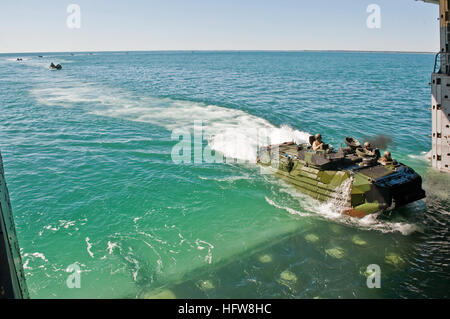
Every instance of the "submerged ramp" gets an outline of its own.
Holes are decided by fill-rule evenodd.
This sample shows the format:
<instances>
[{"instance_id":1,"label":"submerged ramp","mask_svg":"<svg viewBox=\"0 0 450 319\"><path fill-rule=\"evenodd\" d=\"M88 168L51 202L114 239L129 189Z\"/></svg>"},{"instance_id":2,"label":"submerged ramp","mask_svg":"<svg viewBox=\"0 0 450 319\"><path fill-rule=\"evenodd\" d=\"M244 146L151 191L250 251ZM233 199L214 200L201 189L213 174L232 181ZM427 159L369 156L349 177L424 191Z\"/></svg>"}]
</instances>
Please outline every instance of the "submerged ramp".
<instances>
[{"instance_id":1,"label":"submerged ramp","mask_svg":"<svg viewBox=\"0 0 450 319\"><path fill-rule=\"evenodd\" d=\"M20 250L16 234L10 201L5 178L2 158L0 152L0 298L28 298L28 292L20 254Z\"/></svg>"}]
</instances>

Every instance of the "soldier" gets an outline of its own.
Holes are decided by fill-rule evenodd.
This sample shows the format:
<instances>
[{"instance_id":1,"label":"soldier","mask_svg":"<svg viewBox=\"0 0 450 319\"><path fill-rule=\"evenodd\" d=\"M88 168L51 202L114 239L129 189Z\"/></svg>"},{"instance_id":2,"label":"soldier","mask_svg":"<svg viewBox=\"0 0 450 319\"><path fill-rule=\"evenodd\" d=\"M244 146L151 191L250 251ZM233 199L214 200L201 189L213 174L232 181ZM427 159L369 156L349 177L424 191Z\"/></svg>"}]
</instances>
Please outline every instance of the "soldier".
<instances>
[{"instance_id":1,"label":"soldier","mask_svg":"<svg viewBox=\"0 0 450 319\"><path fill-rule=\"evenodd\" d=\"M316 134L315 137L315 139L312 145L312 147L314 151L323 150L324 148L324 144L321 137L321 134Z\"/></svg>"},{"instance_id":2,"label":"soldier","mask_svg":"<svg viewBox=\"0 0 450 319\"><path fill-rule=\"evenodd\" d=\"M384 163L391 162L393 161L391 157L391 153L389 151L385 151L383 155L379 160L379 162Z\"/></svg>"},{"instance_id":3,"label":"soldier","mask_svg":"<svg viewBox=\"0 0 450 319\"><path fill-rule=\"evenodd\" d=\"M372 154L370 155L375 156L376 159L379 159L381 155L380 156L380 152L378 148L374 148L370 143L371 142L365 142L363 146L363 149L371 153L368 154Z\"/></svg>"}]
</instances>

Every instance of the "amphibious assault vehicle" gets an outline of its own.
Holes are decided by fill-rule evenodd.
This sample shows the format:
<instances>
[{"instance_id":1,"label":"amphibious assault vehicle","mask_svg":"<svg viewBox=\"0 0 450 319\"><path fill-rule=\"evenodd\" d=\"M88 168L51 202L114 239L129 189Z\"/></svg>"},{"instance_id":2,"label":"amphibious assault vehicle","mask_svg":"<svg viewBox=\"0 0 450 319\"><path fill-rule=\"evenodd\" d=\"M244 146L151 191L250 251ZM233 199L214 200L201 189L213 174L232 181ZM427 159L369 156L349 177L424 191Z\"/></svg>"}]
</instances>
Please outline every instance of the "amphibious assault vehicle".
<instances>
[{"instance_id":1,"label":"amphibious assault vehicle","mask_svg":"<svg viewBox=\"0 0 450 319\"><path fill-rule=\"evenodd\" d=\"M50 70L61 70L62 68L62 66L60 64L54 65L54 63L52 62L49 67Z\"/></svg>"},{"instance_id":2,"label":"amphibious assault vehicle","mask_svg":"<svg viewBox=\"0 0 450 319\"><path fill-rule=\"evenodd\" d=\"M341 147L337 151L327 147L323 150L315 151L311 149L315 137L310 137L310 143L298 145L293 142L289 142L260 148L257 161L261 165L271 167L275 170L275 175L291 184L302 193L306 194L320 201L334 201L338 200L342 203L342 213L354 217L361 218L369 214L390 210L424 198L426 194L422 188L422 179L413 169L392 159L387 162L379 162L379 152L376 148L371 150L362 147L356 139L349 137L345 139L346 147Z\"/></svg>"}]
</instances>

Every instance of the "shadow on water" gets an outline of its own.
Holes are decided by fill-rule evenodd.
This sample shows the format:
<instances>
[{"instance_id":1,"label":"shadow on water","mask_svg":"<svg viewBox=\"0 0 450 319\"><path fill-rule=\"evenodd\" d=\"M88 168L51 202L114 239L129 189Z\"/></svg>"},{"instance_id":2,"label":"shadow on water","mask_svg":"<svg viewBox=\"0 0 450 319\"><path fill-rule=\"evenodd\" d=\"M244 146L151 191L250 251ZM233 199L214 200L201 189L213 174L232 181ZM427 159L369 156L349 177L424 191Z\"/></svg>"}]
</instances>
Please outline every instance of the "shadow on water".
<instances>
[{"instance_id":1,"label":"shadow on water","mask_svg":"<svg viewBox=\"0 0 450 319\"><path fill-rule=\"evenodd\" d=\"M418 226L417 231L407 235L397 232L385 233L372 229L364 229L321 218L312 218L295 231L259 245L213 266L208 265L188 273L178 281L158 287L143 283L138 298L230 298L318 298L437 298L448 297L450 282L449 267L450 255L449 234L450 216L448 199L449 177L430 171L425 175L424 186L428 195L425 201L419 201L378 217L382 221L391 222L408 220ZM368 289L367 284L367 267L370 263L380 265L382 285L381 289Z\"/></svg>"}]
</instances>

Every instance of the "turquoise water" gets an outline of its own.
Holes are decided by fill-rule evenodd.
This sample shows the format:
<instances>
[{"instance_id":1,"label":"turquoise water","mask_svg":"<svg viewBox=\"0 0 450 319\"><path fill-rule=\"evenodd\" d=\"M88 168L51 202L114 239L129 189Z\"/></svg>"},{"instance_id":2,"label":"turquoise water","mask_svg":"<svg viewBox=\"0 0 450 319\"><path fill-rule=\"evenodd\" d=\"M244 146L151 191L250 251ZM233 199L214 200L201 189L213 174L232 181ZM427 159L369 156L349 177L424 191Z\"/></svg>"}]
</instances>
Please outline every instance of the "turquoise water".
<instances>
[{"instance_id":1,"label":"turquoise water","mask_svg":"<svg viewBox=\"0 0 450 319\"><path fill-rule=\"evenodd\" d=\"M117 52L113 53L49 53L40 58L36 54L0 55L0 142L29 291L32 298L127 298L164 296L168 297L273 298L374 298L450 297L449 177L431 171L425 155L430 149L429 79L435 56L429 54L298 52ZM291 140L301 141L319 131L332 146L339 147L345 136L351 135L361 140L382 134L393 138L389 147L395 158L413 167L423 176L428 198L387 214L356 220L340 216L332 203L319 203L297 193L288 185L260 171L254 163L256 145L250 133L256 130L267 130L274 141ZM202 121L205 137L200 145L192 145L192 157L203 148L241 161L222 163L173 163L171 152L180 140L171 138L173 130L184 129L193 133L194 121ZM368 289L364 272L368 264L378 264L382 272L380 289ZM81 288L67 288L68 266L75 263L81 268ZM62 71L48 71L49 62L62 63Z\"/></svg>"}]
</instances>

